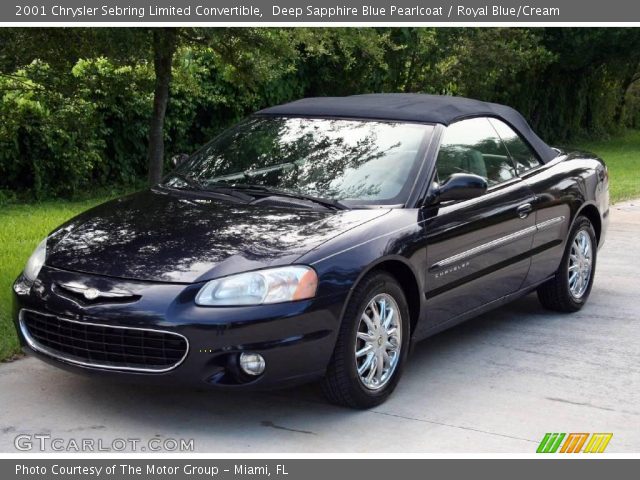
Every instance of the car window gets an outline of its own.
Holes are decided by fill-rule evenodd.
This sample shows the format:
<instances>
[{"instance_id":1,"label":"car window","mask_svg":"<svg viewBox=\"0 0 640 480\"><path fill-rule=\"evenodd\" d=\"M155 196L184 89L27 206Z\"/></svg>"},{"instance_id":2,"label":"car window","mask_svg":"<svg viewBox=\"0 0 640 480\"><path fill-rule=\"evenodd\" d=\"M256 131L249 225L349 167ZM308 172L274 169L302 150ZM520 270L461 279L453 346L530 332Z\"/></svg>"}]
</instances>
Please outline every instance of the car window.
<instances>
[{"instance_id":1,"label":"car window","mask_svg":"<svg viewBox=\"0 0 640 480\"><path fill-rule=\"evenodd\" d=\"M536 154L514 130L502 121L495 119L490 119L490 121L498 133L505 145L515 164L518 174L523 173L533 168L540 166L541 162Z\"/></svg>"},{"instance_id":2,"label":"car window","mask_svg":"<svg viewBox=\"0 0 640 480\"><path fill-rule=\"evenodd\" d=\"M289 117L255 116L244 121L218 136L177 169L176 173L194 179L204 188L226 185L262 186L287 192L305 194L355 204L395 204L404 202L414 182L421 163L421 150L433 129L432 125L361 120ZM175 175L169 177L167 184L175 187Z\"/></svg>"},{"instance_id":3,"label":"car window","mask_svg":"<svg viewBox=\"0 0 640 480\"><path fill-rule=\"evenodd\" d=\"M439 182L444 182L451 175L455 173L470 173L478 175L486 179L489 187L511 179L516 176L515 169L506 148L487 118L475 118L458 122L451 125L445 131L438 155L436 167Z\"/></svg>"}]
</instances>

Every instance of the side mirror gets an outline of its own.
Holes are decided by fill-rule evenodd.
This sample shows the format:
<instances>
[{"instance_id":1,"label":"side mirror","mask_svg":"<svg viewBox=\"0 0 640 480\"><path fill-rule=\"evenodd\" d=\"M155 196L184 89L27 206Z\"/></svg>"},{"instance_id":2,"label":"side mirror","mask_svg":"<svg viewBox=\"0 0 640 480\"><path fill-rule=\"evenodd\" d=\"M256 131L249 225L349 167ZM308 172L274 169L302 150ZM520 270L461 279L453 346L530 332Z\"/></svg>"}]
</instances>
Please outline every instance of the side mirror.
<instances>
[{"instance_id":1,"label":"side mirror","mask_svg":"<svg viewBox=\"0 0 640 480\"><path fill-rule=\"evenodd\" d=\"M441 185L438 187L431 203L435 203L454 200L465 200L475 198L483 195L486 191L488 187L486 179L475 174L463 173L454 173Z\"/></svg>"},{"instance_id":2,"label":"side mirror","mask_svg":"<svg viewBox=\"0 0 640 480\"><path fill-rule=\"evenodd\" d=\"M171 163L174 168L176 168L183 163L189 158L189 155L184 153L180 153L171 157Z\"/></svg>"}]
</instances>

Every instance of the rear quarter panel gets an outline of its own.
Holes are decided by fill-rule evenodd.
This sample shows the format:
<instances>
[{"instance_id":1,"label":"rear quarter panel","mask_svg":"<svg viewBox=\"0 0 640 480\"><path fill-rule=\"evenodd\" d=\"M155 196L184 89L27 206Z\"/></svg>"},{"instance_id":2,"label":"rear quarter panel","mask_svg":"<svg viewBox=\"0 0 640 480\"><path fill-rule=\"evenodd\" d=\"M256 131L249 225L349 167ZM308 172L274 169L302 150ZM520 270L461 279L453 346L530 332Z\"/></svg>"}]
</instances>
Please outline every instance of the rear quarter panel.
<instances>
[{"instance_id":1,"label":"rear quarter panel","mask_svg":"<svg viewBox=\"0 0 640 480\"><path fill-rule=\"evenodd\" d=\"M599 246L603 243L608 221L609 207L609 197L608 176L604 162L594 155L583 152L573 152L568 154L564 154L526 175L525 179L536 196L535 205L536 223L540 225L547 221L553 223L548 228L538 230L534 238L533 250L539 252L534 255L530 271L525 286L539 283L554 273L560 264L569 232L576 219L581 213L593 216L592 222L599 235ZM554 219L562 219L553 224Z\"/></svg>"}]
</instances>

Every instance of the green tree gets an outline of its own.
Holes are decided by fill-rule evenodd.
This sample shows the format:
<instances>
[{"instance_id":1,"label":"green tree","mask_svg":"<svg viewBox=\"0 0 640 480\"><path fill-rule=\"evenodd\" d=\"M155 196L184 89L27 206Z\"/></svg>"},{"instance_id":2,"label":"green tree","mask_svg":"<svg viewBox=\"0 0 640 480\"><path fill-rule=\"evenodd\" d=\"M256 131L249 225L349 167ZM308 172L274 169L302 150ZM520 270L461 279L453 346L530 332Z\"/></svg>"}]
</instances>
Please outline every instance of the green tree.
<instances>
[{"instance_id":1,"label":"green tree","mask_svg":"<svg viewBox=\"0 0 640 480\"><path fill-rule=\"evenodd\" d=\"M629 28L412 28L214 28L0 28L0 190L29 191L37 196L70 195L94 185L132 184L146 177L152 184L159 180L169 155L192 151L226 127L257 109L307 96L344 95L373 92L418 92L461 95L508 104L521 111L544 138L557 144L581 136L605 136L623 127L640 125L639 75L640 53L640 30Z\"/></svg>"},{"instance_id":2,"label":"green tree","mask_svg":"<svg viewBox=\"0 0 640 480\"><path fill-rule=\"evenodd\" d=\"M297 53L295 37L292 30L238 29L169 28L131 29L108 28L106 29L13 29L3 31L0 40L3 44L0 65L5 72L39 59L58 71L59 77L68 79L66 90L74 87L68 73L76 62L82 58L108 57L119 63L132 64L151 61L154 68L153 106L149 124L148 149L148 175L150 184L157 183L162 176L164 157L165 116L169 100L174 57L179 50L190 46L211 49L228 65L234 67L226 74L253 87L270 76L273 71L288 70Z\"/></svg>"}]
</instances>

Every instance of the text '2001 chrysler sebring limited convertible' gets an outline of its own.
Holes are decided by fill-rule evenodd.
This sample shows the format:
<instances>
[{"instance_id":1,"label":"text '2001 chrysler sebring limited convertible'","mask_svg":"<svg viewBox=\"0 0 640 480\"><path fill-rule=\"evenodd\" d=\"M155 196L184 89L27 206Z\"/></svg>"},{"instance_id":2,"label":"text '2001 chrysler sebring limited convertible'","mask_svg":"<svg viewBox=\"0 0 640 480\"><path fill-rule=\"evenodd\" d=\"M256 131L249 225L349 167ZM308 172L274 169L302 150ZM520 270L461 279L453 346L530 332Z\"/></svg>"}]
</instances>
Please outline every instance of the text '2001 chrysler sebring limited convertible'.
<instances>
[{"instance_id":1,"label":"text '2001 chrysler sebring limited convertible'","mask_svg":"<svg viewBox=\"0 0 640 480\"><path fill-rule=\"evenodd\" d=\"M330 401L358 408L372 407L387 398L397 384L411 343L537 289L539 299L546 308L568 312L582 308L591 292L598 247L603 243L609 212L608 173L603 161L589 154L564 152L547 146L512 108L468 99L412 94L374 94L339 98L310 98L263 110L221 134L185 160L156 187L91 208L54 231L36 249L15 285L15 321L24 349L53 364L78 371L172 384L207 384L220 388L275 387L319 378Z\"/></svg>"}]
</instances>

